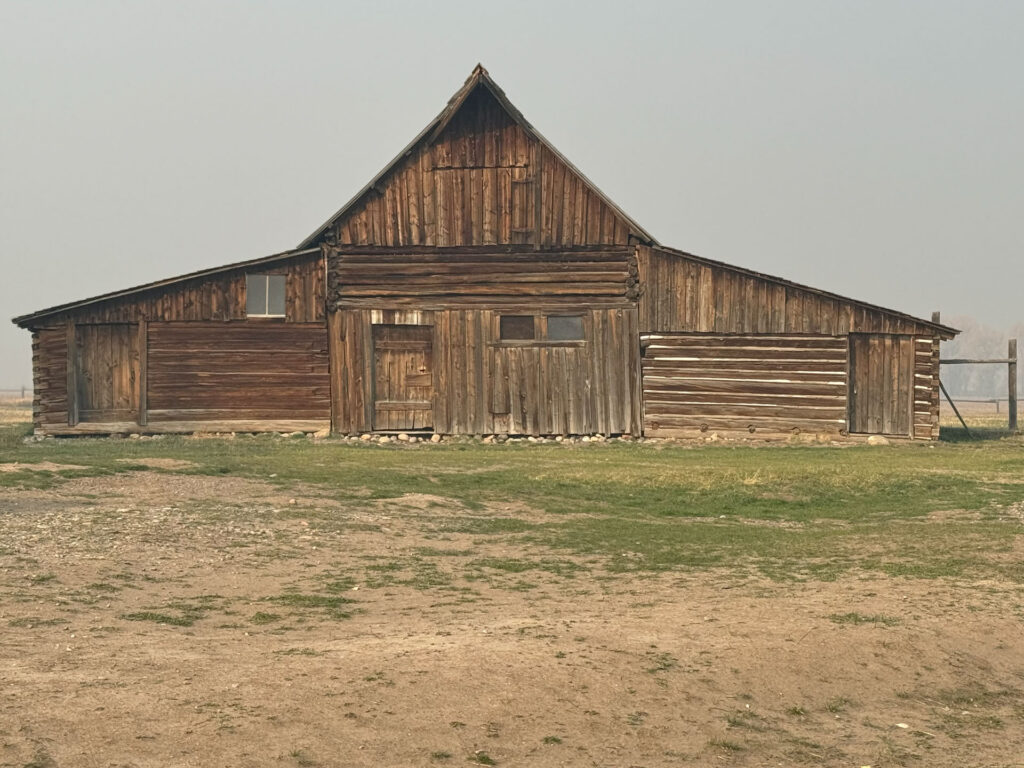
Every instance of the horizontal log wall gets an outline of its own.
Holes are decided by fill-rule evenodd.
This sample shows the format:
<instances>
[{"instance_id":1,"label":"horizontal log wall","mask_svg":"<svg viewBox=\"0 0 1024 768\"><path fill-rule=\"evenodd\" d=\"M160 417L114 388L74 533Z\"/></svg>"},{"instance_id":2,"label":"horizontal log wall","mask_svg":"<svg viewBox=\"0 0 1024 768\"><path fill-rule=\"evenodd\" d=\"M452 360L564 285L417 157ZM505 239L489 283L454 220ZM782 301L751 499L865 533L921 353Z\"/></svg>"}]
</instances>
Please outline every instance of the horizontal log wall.
<instances>
[{"instance_id":1,"label":"horizontal log wall","mask_svg":"<svg viewBox=\"0 0 1024 768\"><path fill-rule=\"evenodd\" d=\"M278 420L330 419L330 387L326 327L321 324L191 323L150 323L148 347L148 417L150 424L169 421Z\"/></svg>"},{"instance_id":2,"label":"horizontal log wall","mask_svg":"<svg viewBox=\"0 0 1024 768\"><path fill-rule=\"evenodd\" d=\"M641 246L637 249L641 292L639 307L641 330L647 332L781 333L807 333L841 335L853 332L934 334L932 329L898 315L820 293L720 266L711 265L657 249Z\"/></svg>"},{"instance_id":3,"label":"horizontal log wall","mask_svg":"<svg viewBox=\"0 0 1024 768\"><path fill-rule=\"evenodd\" d=\"M214 321L241 320L246 318L246 274L286 274L286 311L284 322L297 323L324 321L325 315L326 278L322 254L311 254L292 258L287 261L225 272L99 302L75 310L47 317L43 324L56 327L70 318L78 324L136 322L142 319L161 321Z\"/></svg>"},{"instance_id":4,"label":"horizontal log wall","mask_svg":"<svg viewBox=\"0 0 1024 768\"><path fill-rule=\"evenodd\" d=\"M644 434L652 436L687 436L696 432L724 431L754 434L802 433L845 435L847 428L847 384L848 344L845 336L825 336L646 334L641 336L642 347Z\"/></svg>"},{"instance_id":5,"label":"horizontal log wall","mask_svg":"<svg viewBox=\"0 0 1024 768\"><path fill-rule=\"evenodd\" d=\"M914 402L914 439L937 440L939 436L939 417L940 401L939 378L939 341L929 337L920 337L915 339Z\"/></svg>"},{"instance_id":6,"label":"horizontal log wall","mask_svg":"<svg viewBox=\"0 0 1024 768\"><path fill-rule=\"evenodd\" d=\"M33 368L33 418L35 427L40 431L68 427L68 350L66 329L62 327L53 329L42 329L33 333L32 338Z\"/></svg>"},{"instance_id":7,"label":"horizontal log wall","mask_svg":"<svg viewBox=\"0 0 1024 768\"><path fill-rule=\"evenodd\" d=\"M416 322L433 326L433 401L434 431L452 434L546 434L637 433L639 428L638 351L635 309L596 310L577 308L584 318L585 342L499 343L498 326L500 313L492 310L448 310L416 313L391 310L345 309L332 314L330 322L332 385L335 391L333 422L336 432L365 432L373 429L373 387L371 322L394 323ZM567 312L565 305L548 310L533 308L538 314Z\"/></svg>"},{"instance_id":8,"label":"horizontal log wall","mask_svg":"<svg viewBox=\"0 0 1024 768\"><path fill-rule=\"evenodd\" d=\"M447 249L443 251L410 249L355 252L344 249L328 249L329 303L331 307L371 307L386 304L431 309L466 306L489 307L563 301L577 304L584 300L589 306L627 306L635 299L637 288L637 268L634 248L627 246L614 247L541 250L523 247Z\"/></svg>"},{"instance_id":9,"label":"horizontal log wall","mask_svg":"<svg viewBox=\"0 0 1024 768\"><path fill-rule=\"evenodd\" d=\"M568 166L529 135L484 88L477 89L437 137L428 136L345 216L333 226L326 239L339 244L445 246L492 244L572 245L587 244L627 244L630 232L627 223Z\"/></svg>"}]
</instances>

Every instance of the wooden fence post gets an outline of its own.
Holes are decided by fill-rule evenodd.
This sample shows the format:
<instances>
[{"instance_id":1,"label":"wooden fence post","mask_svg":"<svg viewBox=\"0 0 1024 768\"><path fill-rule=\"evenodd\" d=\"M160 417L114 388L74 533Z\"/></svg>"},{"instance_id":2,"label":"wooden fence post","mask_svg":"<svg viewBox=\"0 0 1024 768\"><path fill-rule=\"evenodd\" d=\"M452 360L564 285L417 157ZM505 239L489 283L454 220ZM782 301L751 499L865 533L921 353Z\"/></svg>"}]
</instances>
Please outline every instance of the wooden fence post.
<instances>
[{"instance_id":1,"label":"wooden fence post","mask_svg":"<svg viewBox=\"0 0 1024 768\"><path fill-rule=\"evenodd\" d=\"M1017 380L1018 376L1017 363L1017 339L1010 339L1008 343L1008 408L1009 430L1016 433L1017 427Z\"/></svg>"}]
</instances>

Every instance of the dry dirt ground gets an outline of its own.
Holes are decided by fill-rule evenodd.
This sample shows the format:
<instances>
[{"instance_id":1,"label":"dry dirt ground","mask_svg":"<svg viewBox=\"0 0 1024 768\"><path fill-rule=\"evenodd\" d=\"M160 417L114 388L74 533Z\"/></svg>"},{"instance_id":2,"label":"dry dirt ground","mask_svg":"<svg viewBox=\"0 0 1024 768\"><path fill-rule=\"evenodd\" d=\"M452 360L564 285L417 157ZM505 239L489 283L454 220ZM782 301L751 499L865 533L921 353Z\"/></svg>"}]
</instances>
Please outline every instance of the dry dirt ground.
<instances>
[{"instance_id":1,"label":"dry dirt ground","mask_svg":"<svg viewBox=\"0 0 1024 768\"><path fill-rule=\"evenodd\" d=\"M351 494L333 498L316 488L287 492L257 480L182 474L154 459L149 470L69 480L54 490L4 489L0 499L0 766L401 766L482 764L544 766L999 766L1024 764L1024 648L1020 586L1010 583L847 576L837 581L771 581L737 569L644 575L607 572L598 561L562 556L525 561L513 537L451 522L481 518L531 519L535 511L515 505L470 510L446 498L418 495L382 501Z\"/></svg>"}]
</instances>

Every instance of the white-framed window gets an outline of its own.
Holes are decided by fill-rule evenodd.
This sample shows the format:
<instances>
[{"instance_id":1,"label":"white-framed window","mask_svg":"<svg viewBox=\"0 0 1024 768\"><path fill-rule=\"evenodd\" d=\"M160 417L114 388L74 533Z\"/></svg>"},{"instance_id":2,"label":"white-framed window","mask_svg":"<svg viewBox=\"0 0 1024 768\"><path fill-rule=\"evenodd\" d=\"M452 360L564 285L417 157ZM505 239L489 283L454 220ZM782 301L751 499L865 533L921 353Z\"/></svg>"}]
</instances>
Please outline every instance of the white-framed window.
<instances>
[{"instance_id":1,"label":"white-framed window","mask_svg":"<svg viewBox=\"0 0 1024 768\"><path fill-rule=\"evenodd\" d=\"M246 317L284 317L286 312L285 291L285 275L246 274Z\"/></svg>"}]
</instances>

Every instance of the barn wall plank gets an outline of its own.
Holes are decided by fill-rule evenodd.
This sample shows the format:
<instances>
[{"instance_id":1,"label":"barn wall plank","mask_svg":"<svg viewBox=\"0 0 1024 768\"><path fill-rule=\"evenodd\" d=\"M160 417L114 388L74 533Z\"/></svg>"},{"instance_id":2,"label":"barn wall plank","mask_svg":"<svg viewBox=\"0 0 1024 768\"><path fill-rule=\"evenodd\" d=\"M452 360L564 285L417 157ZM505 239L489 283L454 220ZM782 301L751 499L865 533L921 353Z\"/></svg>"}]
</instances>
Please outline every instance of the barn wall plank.
<instances>
[{"instance_id":1,"label":"barn wall plank","mask_svg":"<svg viewBox=\"0 0 1024 768\"><path fill-rule=\"evenodd\" d=\"M815 337L779 335L757 336L696 335L680 334L641 334L642 351L643 425L645 435L671 436L679 432L721 430L752 433L807 432L840 436L847 434L847 345L844 337Z\"/></svg>"},{"instance_id":2,"label":"barn wall plank","mask_svg":"<svg viewBox=\"0 0 1024 768\"><path fill-rule=\"evenodd\" d=\"M802 333L831 335L862 332L882 332L896 334L934 335L934 330L909 318L791 285L786 285L727 267L702 263L677 253L646 246L637 246L637 255L643 289L639 298L639 318L641 332L689 331L744 334L755 333Z\"/></svg>"}]
</instances>

